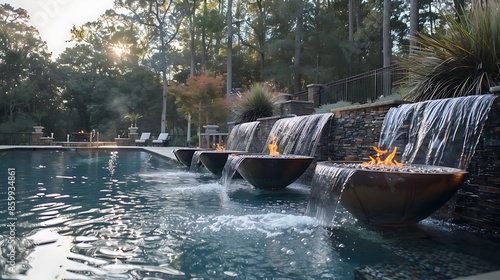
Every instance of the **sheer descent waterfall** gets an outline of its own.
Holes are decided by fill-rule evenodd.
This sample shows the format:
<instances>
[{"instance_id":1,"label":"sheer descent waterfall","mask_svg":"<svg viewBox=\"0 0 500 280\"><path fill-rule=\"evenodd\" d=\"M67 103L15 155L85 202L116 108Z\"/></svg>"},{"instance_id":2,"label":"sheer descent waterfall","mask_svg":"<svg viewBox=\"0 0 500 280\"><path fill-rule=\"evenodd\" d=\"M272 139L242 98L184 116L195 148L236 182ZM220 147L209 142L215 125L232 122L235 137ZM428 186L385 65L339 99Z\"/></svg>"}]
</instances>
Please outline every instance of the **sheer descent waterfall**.
<instances>
[{"instance_id":1,"label":"sheer descent waterfall","mask_svg":"<svg viewBox=\"0 0 500 280\"><path fill-rule=\"evenodd\" d=\"M251 143L255 133L260 123L259 121L256 121L239 124L234 126L230 133L228 138L226 150L229 151L248 151L249 147ZM205 151L197 151L193 154L192 163L191 161L190 171L196 171L199 165L200 159L200 154Z\"/></svg>"},{"instance_id":2,"label":"sheer descent waterfall","mask_svg":"<svg viewBox=\"0 0 500 280\"><path fill-rule=\"evenodd\" d=\"M323 128L330 118L334 115L330 113L326 113L324 114L319 114L279 119L274 125L269 135L266 143L271 142L273 136L276 136L276 143L278 146L280 154L286 155L291 154L296 155L311 156L315 155L316 148L320 139ZM268 149L266 144L263 150L264 155L268 153Z\"/></svg>"},{"instance_id":3,"label":"sheer descent waterfall","mask_svg":"<svg viewBox=\"0 0 500 280\"><path fill-rule=\"evenodd\" d=\"M395 108L391 108L384 119L379 146L385 149L393 149L397 140L407 134L407 141L402 154L402 162L410 164L415 163L452 167L466 169L473 155L493 101L496 97L490 93L485 95L479 95L428 101L402 105ZM407 132L403 131L408 126Z\"/></svg>"},{"instance_id":4,"label":"sheer descent waterfall","mask_svg":"<svg viewBox=\"0 0 500 280\"><path fill-rule=\"evenodd\" d=\"M330 226L334 224L335 213L336 213L340 199L340 195L349 179L355 171L352 169L332 167L324 163L319 162L316 166L312 182L309 201L305 215L309 216L313 216L321 223L319 224Z\"/></svg>"},{"instance_id":5,"label":"sheer descent waterfall","mask_svg":"<svg viewBox=\"0 0 500 280\"><path fill-rule=\"evenodd\" d=\"M248 151L249 148L255 133L260 123L259 121L253 121L255 122L250 122L238 124L232 129L228 139L226 150L233 151Z\"/></svg>"},{"instance_id":6,"label":"sheer descent waterfall","mask_svg":"<svg viewBox=\"0 0 500 280\"><path fill-rule=\"evenodd\" d=\"M279 119L273 126L264 146L262 154L269 154L267 144L271 142L273 136L276 136L276 142L281 155L293 155L314 156L318 144L324 127L328 121L332 118L333 114L330 113L318 114ZM222 173L222 185L227 186L238 167L244 158L244 155L236 156L230 155Z\"/></svg>"}]
</instances>

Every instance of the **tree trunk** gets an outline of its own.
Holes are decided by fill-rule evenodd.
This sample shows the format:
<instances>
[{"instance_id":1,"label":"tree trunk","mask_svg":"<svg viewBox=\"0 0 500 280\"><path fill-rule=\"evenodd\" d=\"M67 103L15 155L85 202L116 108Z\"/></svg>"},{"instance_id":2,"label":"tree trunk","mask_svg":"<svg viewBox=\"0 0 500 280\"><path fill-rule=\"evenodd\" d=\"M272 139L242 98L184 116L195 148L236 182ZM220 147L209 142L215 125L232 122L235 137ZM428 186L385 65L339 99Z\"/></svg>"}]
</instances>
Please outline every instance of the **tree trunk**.
<instances>
[{"instance_id":1,"label":"tree trunk","mask_svg":"<svg viewBox=\"0 0 500 280\"><path fill-rule=\"evenodd\" d=\"M299 92L301 88L301 75L300 71L301 61L301 50L303 19L303 10L304 4L302 0L301 1L297 15L296 21L297 23L295 33L295 39L294 46L295 50L294 55L294 92Z\"/></svg>"},{"instance_id":2,"label":"tree trunk","mask_svg":"<svg viewBox=\"0 0 500 280\"><path fill-rule=\"evenodd\" d=\"M391 58L392 48L390 32L390 27L391 5L391 0L384 0L383 19L383 67L389 67L391 64ZM391 75L390 71L385 71L383 75L383 96L387 96L391 94Z\"/></svg>"},{"instance_id":3,"label":"tree trunk","mask_svg":"<svg viewBox=\"0 0 500 280\"><path fill-rule=\"evenodd\" d=\"M384 3L383 12L383 63L383 67L387 67L390 66L391 62L391 44L390 27L391 5L391 0L384 0L383 5Z\"/></svg>"},{"instance_id":4,"label":"tree trunk","mask_svg":"<svg viewBox=\"0 0 500 280\"><path fill-rule=\"evenodd\" d=\"M231 94L232 86L232 35L233 37L232 30L232 0L228 0L227 13L227 30L228 34L227 40L228 38L227 45L227 70L226 91L226 97L227 97Z\"/></svg>"},{"instance_id":5,"label":"tree trunk","mask_svg":"<svg viewBox=\"0 0 500 280\"><path fill-rule=\"evenodd\" d=\"M201 50L201 74L203 75L206 73L204 73L206 66L206 54L207 50L206 43L206 29L205 25L203 25L201 31L201 45L202 43ZM207 2L208 1L204 0L203 9L203 15L204 17L207 16Z\"/></svg>"},{"instance_id":6,"label":"tree trunk","mask_svg":"<svg viewBox=\"0 0 500 280\"><path fill-rule=\"evenodd\" d=\"M192 10L190 15L189 16L189 22L190 42L190 51L191 59L190 64L191 70L190 68L190 73L193 77L196 73L196 62L195 41L195 30L194 21L196 9L196 0L195 0L193 4Z\"/></svg>"},{"instance_id":7,"label":"tree trunk","mask_svg":"<svg viewBox=\"0 0 500 280\"><path fill-rule=\"evenodd\" d=\"M167 105L167 77L166 72L167 70L165 66L162 72L163 89L162 92L162 106L161 125L161 133L165 133L166 132L166 128L167 122L166 123Z\"/></svg>"},{"instance_id":8,"label":"tree trunk","mask_svg":"<svg viewBox=\"0 0 500 280\"><path fill-rule=\"evenodd\" d=\"M349 0L348 3L348 23L349 37L349 41L351 42L353 41L354 25L354 3L352 3L356 0Z\"/></svg>"},{"instance_id":9,"label":"tree trunk","mask_svg":"<svg viewBox=\"0 0 500 280\"><path fill-rule=\"evenodd\" d=\"M419 5L418 0L411 0L410 3L410 54L413 52L415 47L416 47L416 43L414 39L413 38L418 34L419 16Z\"/></svg>"}]
</instances>

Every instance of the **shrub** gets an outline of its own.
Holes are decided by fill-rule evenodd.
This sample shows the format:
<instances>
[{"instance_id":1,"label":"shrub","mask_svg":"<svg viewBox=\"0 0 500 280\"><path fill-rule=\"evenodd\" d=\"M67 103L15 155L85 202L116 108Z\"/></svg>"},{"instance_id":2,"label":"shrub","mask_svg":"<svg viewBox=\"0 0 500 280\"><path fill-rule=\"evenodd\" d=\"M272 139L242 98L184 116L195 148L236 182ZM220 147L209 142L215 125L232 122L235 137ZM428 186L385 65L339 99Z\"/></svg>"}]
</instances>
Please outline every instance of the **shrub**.
<instances>
[{"instance_id":1,"label":"shrub","mask_svg":"<svg viewBox=\"0 0 500 280\"><path fill-rule=\"evenodd\" d=\"M251 122L256 120L259 118L269 117L273 115L274 109L278 102L279 98L277 94L272 92L266 85L262 84L257 84L251 87L250 91L240 94L238 98L235 102L232 108L235 115L236 122Z\"/></svg>"},{"instance_id":2,"label":"shrub","mask_svg":"<svg viewBox=\"0 0 500 280\"><path fill-rule=\"evenodd\" d=\"M469 12L456 19L450 14L443 15L443 19L447 22L447 28L441 32L433 35L421 34L413 38L418 46L400 64L410 72L410 78L406 84L408 92L404 97L409 100L418 101L479 94L488 92L490 87L500 84L500 1L490 1L482 7L478 0Z\"/></svg>"}]
</instances>

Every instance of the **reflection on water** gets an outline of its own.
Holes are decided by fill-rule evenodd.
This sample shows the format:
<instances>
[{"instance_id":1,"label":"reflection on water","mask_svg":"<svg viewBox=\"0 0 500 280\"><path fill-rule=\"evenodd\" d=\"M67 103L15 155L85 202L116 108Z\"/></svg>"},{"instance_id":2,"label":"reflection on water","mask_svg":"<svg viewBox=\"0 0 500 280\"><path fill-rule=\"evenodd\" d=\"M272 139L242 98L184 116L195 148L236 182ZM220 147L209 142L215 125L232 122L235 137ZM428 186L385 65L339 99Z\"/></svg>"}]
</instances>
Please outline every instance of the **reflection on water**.
<instances>
[{"instance_id":1,"label":"reflection on water","mask_svg":"<svg viewBox=\"0 0 500 280\"><path fill-rule=\"evenodd\" d=\"M16 168L17 227L16 232L16 279L211 279L234 278L257 279L269 278L292 279L302 278L353 279L353 268L383 260L395 260L402 258L392 246L394 238L387 233L358 224L345 213L341 215L337 225L327 229L319 226L315 218L304 216L308 204L309 188L297 183L280 192L255 189L241 179L235 180L225 188L216 177L189 172L171 161L143 152L75 149L60 151L2 151L0 169ZM1 275L8 275L8 229L2 227L0 233L2 252L0 263ZM0 219L7 220L6 189L0 190ZM438 232L423 229L427 235L442 235L443 226L423 225ZM488 258L494 257L494 250L490 250ZM458 229L452 229L454 237Z\"/></svg>"}]
</instances>

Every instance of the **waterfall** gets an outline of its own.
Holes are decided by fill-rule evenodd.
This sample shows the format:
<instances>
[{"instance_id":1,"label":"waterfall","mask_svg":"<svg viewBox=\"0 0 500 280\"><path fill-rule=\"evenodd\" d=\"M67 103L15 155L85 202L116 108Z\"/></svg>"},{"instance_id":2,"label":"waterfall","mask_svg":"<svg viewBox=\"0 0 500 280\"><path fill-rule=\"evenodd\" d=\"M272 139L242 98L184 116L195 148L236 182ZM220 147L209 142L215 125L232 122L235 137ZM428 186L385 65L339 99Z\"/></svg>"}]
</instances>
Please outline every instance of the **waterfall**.
<instances>
[{"instance_id":1,"label":"waterfall","mask_svg":"<svg viewBox=\"0 0 500 280\"><path fill-rule=\"evenodd\" d=\"M466 169L474 153L490 108L495 97L491 94L487 94L420 102L413 104L405 104L389 110L384 120L379 145L383 149L391 149L395 146L403 146L402 162L410 164L415 163L452 167ZM406 135L407 139L400 139Z\"/></svg>"},{"instance_id":2,"label":"waterfall","mask_svg":"<svg viewBox=\"0 0 500 280\"><path fill-rule=\"evenodd\" d=\"M254 135L260 123L259 121L255 121L239 124L234 126L230 133L228 138L226 150L229 151L247 151L252 141ZM196 151L193 155L190 167L190 171L193 172L197 171L200 165L200 156L204 151Z\"/></svg>"},{"instance_id":3,"label":"waterfall","mask_svg":"<svg viewBox=\"0 0 500 280\"><path fill-rule=\"evenodd\" d=\"M465 169L473 156L495 96L491 94L481 95L427 101L410 104L406 104L390 109L386 115L382 126L379 147L391 150L397 146L402 152L402 162L409 164L413 163L444 166ZM333 226L338 205L341 199L342 193L348 181L356 171L335 166L331 163L325 162L319 162L316 167L311 186L311 192L306 214L314 217L324 226Z\"/></svg>"},{"instance_id":4,"label":"waterfall","mask_svg":"<svg viewBox=\"0 0 500 280\"><path fill-rule=\"evenodd\" d=\"M334 114L329 113L319 114L279 119L274 125L269 135L266 143L270 143L273 136L276 136L276 143L278 146L280 154L286 155L291 154L309 156L314 156L318 142L319 142L323 128L328 121ZM264 155L269 152L266 144L263 150Z\"/></svg>"},{"instance_id":5,"label":"waterfall","mask_svg":"<svg viewBox=\"0 0 500 280\"><path fill-rule=\"evenodd\" d=\"M333 115L329 112L324 114L318 114L279 119L273 126L268 136L266 143L270 143L274 135L276 139L280 154L285 155L291 154L296 155L314 156L324 126ZM244 160L244 155L238 156L230 155L225 165L222 173L221 184L224 186L228 186L231 179L240 164ZM252 138L258 124L248 123L248 127L241 127L237 129L242 132L235 132L234 135L242 135L243 130L252 136L248 138L242 138L237 142L246 142L241 144L245 144L246 150L248 149ZM267 144L265 145L262 154L268 154ZM230 134L232 135L236 128L235 126ZM232 139L230 135L231 143L237 138ZM228 140L228 147L230 147L229 142Z\"/></svg>"},{"instance_id":6,"label":"waterfall","mask_svg":"<svg viewBox=\"0 0 500 280\"><path fill-rule=\"evenodd\" d=\"M249 122L236 125L231 131L228 140L226 150L233 151L248 151L256 130L260 123L258 120L253 122Z\"/></svg>"},{"instance_id":7,"label":"waterfall","mask_svg":"<svg viewBox=\"0 0 500 280\"><path fill-rule=\"evenodd\" d=\"M315 172L312 181L309 201L305 215L315 217L322 226L333 226L334 222L335 216L342 192L349 178L354 174L355 170L346 168L335 167L330 164L321 162L316 165Z\"/></svg>"},{"instance_id":8,"label":"waterfall","mask_svg":"<svg viewBox=\"0 0 500 280\"><path fill-rule=\"evenodd\" d=\"M190 172L194 172L197 171L201 164L200 158L200 154L204 151L199 150L201 151L195 151L192 157L190 167Z\"/></svg>"},{"instance_id":9,"label":"waterfall","mask_svg":"<svg viewBox=\"0 0 500 280\"><path fill-rule=\"evenodd\" d=\"M245 156L232 154L230 155L229 155L223 170L222 172L221 183L222 186L227 187L229 186L230 181L236 172L238 167L243 160Z\"/></svg>"}]
</instances>

